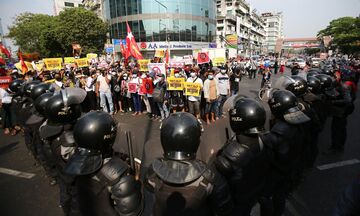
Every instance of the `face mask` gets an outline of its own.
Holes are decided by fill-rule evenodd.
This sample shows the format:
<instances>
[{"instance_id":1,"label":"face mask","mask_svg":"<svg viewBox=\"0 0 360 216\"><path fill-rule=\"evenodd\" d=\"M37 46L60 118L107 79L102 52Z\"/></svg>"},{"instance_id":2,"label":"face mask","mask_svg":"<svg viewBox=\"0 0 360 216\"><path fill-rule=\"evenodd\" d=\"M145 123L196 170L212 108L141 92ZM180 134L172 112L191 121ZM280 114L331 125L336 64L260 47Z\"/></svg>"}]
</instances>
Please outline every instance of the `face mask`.
<instances>
[{"instance_id":1,"label":"face mask","mask_svg":"<svg viewBox=\"0 0 360 216\"><path fill-rule=\"evenodd\" d=\"M180 74L176 73L175 76L177 78L181 77L180 76Z\"/></svg>"},{"instance_id":2,"label":"face mask","mask_svg":"<svg viewBox=\"0 0 360 216\"><path fill-rule=\"evenodd\" d=\"M208 79L211 80L213 80L213 75L208 75Z\"/></svg>"},{"instance_id":3,"label":"face mask","mask_svg":"<svg viewBox=\"0 0 360 216\"><path fill-rule=\"evenodd\" d=\"M114 76L116 75L116 72L114 72L110 73Z\"/></svg>"},{"instance_id":4,"label":"face mask","mask_svg":"<svg viewBox=\"0 0 360 216\"><path fill-rule=\"evenodd\" d=\"M193 79L194 78L196 77L196 73L190 73L190 75Z\"/></svg>"},{"instance_id":5,"label":"face mask","mask_svg":"<svg viewBox=\"0 0 360 216\"><path fill-rule=\"evenodd\" d=\"M226 70L221 70L221 73L224 74L226 73Z\"/></svg>"},{"instance_id":6,"label":"face mask","mask_svg":"<svg viewBox=\"0 0 360 216\"><path fill-rule=\"evenodd\" d=\"M127 77L123 77L124 80L127 80Z\"/></svg>"},{"instance_id":7,"label":"face mask","mask_svg":"<svg viewBox=\"0 0 360 216\"><path fill-rule=\"evenodd\" d=\"M135 78L138 76L135 74L133 74L132 77Z\"/></svg>"},{"instance_id":8,"label":"face mask","mask_svg":"<svg viewBox=\"0 0 360 216\"><path fill-rule=\"evenodd\" d=\"M142 75L141 78L144 78L142 79L146 78L146 75Z\"/></svg>"},{"instance_id":9,"label":"face mask","mask_svg":"<svg viewBox=\"0 0 360 216\"><path fill-rule=\"evenodd\" d=\"M97 76L100 76L100 73L96 73Z\"/></svg>"}]
</instances>

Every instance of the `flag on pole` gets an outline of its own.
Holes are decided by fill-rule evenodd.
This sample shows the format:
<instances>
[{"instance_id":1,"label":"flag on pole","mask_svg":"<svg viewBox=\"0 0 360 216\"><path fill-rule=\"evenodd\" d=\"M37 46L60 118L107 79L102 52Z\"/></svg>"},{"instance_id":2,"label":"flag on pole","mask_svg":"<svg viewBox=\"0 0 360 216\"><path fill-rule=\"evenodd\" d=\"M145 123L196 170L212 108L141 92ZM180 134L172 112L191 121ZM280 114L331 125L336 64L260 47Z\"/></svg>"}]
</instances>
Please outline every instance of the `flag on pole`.
<instances>
[{"instance_id":1,"label":"flag on pole","mask_svg":"<svg viewBox=\"0 0 360 216\"><path fill-rule=\"evenodd\" d=\"M19 57L21 66L21 70L24 75L26 72L28 72L28 68L23 59L22 54L20 51L20 50L19 48L18 53Z\"/></svg>"},{"instance_id":2,"label":"flag on pole","mask_svg":"<svg viewBox=\"0 0 360 216\"><path fill-rule=\"evenodd\" d=\"M129 59L128 58L131 54L127 51L129 50L125 48L123 43L120 44L120 46L122 55L125 59Z\"/></svg>"},{"instance_id":3,"label":"flag on pole","mask_svg":"<svg viewBox=\"0 0 360 216\"><path fill-rule=\"evenodd\" d=\"M11 54L10 53L5 46L1 43L0 44L0 52L3 53L9 58L11 57Z\"/></svg>"},{"instance_id":4,"label":"flag on pole","mask_svg":"<svg viewBox=\"0 0 360 216\"><path fill-rule=\"evenodd\" d=\"M143 59L143 58L138 46L137 45L136 41L133 35L129 25L128 26L128 22L126 22L127 28L127 34L126 41L127 49L128 53L129 53L136 59Z\"/></svg>"}]
</instances>

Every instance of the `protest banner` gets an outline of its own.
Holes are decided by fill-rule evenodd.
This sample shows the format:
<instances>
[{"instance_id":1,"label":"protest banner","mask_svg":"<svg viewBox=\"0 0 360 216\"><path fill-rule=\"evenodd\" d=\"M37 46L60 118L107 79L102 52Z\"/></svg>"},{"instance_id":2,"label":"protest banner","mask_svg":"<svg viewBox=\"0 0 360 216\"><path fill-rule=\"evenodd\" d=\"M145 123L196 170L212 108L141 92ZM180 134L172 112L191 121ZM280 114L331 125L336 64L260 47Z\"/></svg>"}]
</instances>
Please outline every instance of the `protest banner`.
<instances>
[{"instance_id":1,"label":"protest banner","mask_svg":"<svg viewBox=\"0 0 360 216\"><path fill-rule=\"evenodd\" d=\"M67 64L71 64L75 63L75 58L73 57L64 57L64 63Z\"/></svg>"},{"instance_id":2,"label":"protest banner","mask_svg":"<svg viewBox=\"0 0 360 216\"><path fill-rule=\"evenodd\" d=\"M41 71L45 65L43 61L38 61L40 62L34 62L33 64L33 68L38 71Z\"/></svg>"},{"instance_id":3,"label":"protest banner","mask_svg":"<svg viewBox=\"0 0 360 216\"><path fill-rule=\"evenodd\" d=\"M209 56L207 52L200 52L198 53L198 57L197 61L199 65L200 64L209 63L210 61L210 60Z\"/></svg>"},{"instance_id":4,"label":"protest banner","mask_svg":"<svg viewBox=\"0 0 360 216\"><path fill-rule=\"evenodd\" d=\"M10 76L0 76L0 88L7 89L12 81L12 77Z\"/></svg>"},{"instance_id":5,"label":"protest banner","mask_svg":"<svg viewBox=\"0 0 360 216\"><path fill-rule=\"evenodd\" d=\"M137 84L135 83L128 83L128 89L129 93L136 93L137 91L136 92Z\"/></svg>"},{"instance_id":6,"label":"protest banner","mask_svg":"<svg viewBox=\"0 0 360 216\"><path fill-rule=\"evenodd\" d=\"M88 59L89 58L82 58L78 59L75 59L75 63L77 63L77 66L80 67L85 67L89 66Z\"/></svg>"},{"instance_id":7,"label":"protest banner","mask_svg":"<svg viewBox=\"0 0 360 216\"><path fill-rule=\"evenodd\" d=\"M183 56L183 61L185 65L192 65L193 63L193 56L191 55L187 55Z\"/></svg>"},{"instance_id":8,"label":"protest banner","mask_svg":"<svg viewBox=\"0 0 360 216\"><path fill-rule=\"evenodd\" d=\"M155 56L153 57L163 58L165 54L165 50L161 49L156 49L155 52Z\"/></svg>"},{"instance_id":9,"label":"protest banner","mask_svg":"<svg viewBox=\"0 0 360 216\"><path fill-rule=\"evenodd\" d=\"M170 61L169 66L169 67L178 68L183 68L184 66L184 62L182 61L178 61L172 60L174 61Z\"/></svg>"},{"instance_id":10,"label":"protest banner","mask_svg":"<svg viewBox=\"0 0 360 216\"><path fill-rule=\"evenodd\" d=\"M186 82L184 83L185 95L188 96L192 96L199 97L201 93L201 84L197 83L190 82Z\"/></svg>"},{"instance_id":11,"label":"protest banner","mask_svg":"<svg viewBox=\"0 0 360 216\"><path fill-rule=\"evenodd\" d=\"M42 60L44 61L44 62L47 69L50 70L58 70L62 69L62 58L47 58Z\"/></svg>"},{"instance_id":12,"label":"protest banner","mask_svg":"<svg viewBox=\"0 0 360 216\"><path fill-rule=\"evenodd\" d=\"M148 69L148 64L150 63L150 59L139 59L138 61L139 67L139 71L147 71Z\"/></svg>"},{"instance_id":13,"label":"protest banner","mask_svg":"<svg viewBox=\"0 0 360 216\"><path fill-rule=\"evenodd\" d=\"M166 90L173 91L183 91L184 89L184 78L178 78L172 77L168 77L167 79L168 85L168 89Z\"/></svg>"},{"instance_id":14,"label":"protest banner","mask_svg":"<svg viewBox=\"0 0 360 216\"><path fill-rule=\"evenodd\" d=\"M238 44L237 42L238 40L238 36L235 34L229 34L231 35L226 35L225 38L225 40L227 44L227 46L226 44L227 48L232 48L236 49Z\"/></svg>"},{"instance_id":15,"label":"protest banner","mask_svg":"<svg viewBox=\"0 0 360 216\"><path fill-rule=\"evenodd\" d=\"M98 55L94 53L88 53L86 56L86 57L89 61L93 63L94 62L98 62Z\"/></svg>"},{"instance_id":16,"label":"protest banner","mask_svg":"<svg viewBox=\"0 0 360 216\"><path fill-rule=\"evenodd\" d=\"M223 57L215 57L214 59L213 57L212 63L213 61L213 66L220 66L225 64L226 63L226 59Z\"/></svg>"},{"instance_id":17,"label":"protest banner","mask_svg":"<svg viewBox=\"0 0 360 216\"><path fill-rule=\"evenodd\" d=\"M31 62L24 61L24 62L26 65L28 69L28 71L34 71L34 68L32 64L31 63ZM15 64L15 66L17 69L22 71L22 69L21 62L19 62Z\"/></svg>"},{"instance_id":18,"label":"protest banner","mask_svg":"<svg viewBox=\"0 0 360 216\"><path fill-rule=\"evenodd\" d=\"M166 78L166 74L165 63L150 63L149 62L148 67L149 72L153 72L156 74L154 75L159 74L163 74Z\"/></svg>"}]
</instances>

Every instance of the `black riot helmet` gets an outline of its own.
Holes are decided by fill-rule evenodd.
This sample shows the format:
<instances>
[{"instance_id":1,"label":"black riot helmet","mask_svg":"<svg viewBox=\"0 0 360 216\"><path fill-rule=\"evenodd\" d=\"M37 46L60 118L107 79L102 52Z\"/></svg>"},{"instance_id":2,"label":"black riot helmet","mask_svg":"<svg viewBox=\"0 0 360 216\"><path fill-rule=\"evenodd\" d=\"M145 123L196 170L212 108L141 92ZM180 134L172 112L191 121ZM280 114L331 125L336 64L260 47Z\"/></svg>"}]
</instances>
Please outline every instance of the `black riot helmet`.
<instances>
[{"instance_id":1,"label":"black riot helmet","mask_svg":"<svg viewBox=\"0 0 360 216\"><path fill-rule=\"evenodd\" d=\"M67 88L59 92L61 93L55 94L50 98L46 104L45 109L45 114L50 122L63 124L66 123L71 123L81 116L81 109L80 105L86 96L86 92L82 89L78 88Z\"/></svg>"},{"instance_id":2,"label":"black riot helmet","mask_svg":"<svg viewBox=\"0 0 360 216\"><path fill-rule=\"evenodd\" d=\"M309 77L313 77L319 74L317 71L309 71L309 73L308 71L306 75L308 80Z\"/></svg>"},{"instance_id":3,"label":"black riot helmet","mask_svg":"<svg viewBox=\"0 0 360 216\"><path fill-rule=\"evenodd\" d=\"M272 113L275 117L279 119L283 119L287 122L291 124L300 124L306 122L310 120L308 116L306 116L300 109L299 110L297 97L291 92L286 90L274 90L271 94L270 98L268 102L269 105Z\"/></svg>"},{"instance_id":4,"label":"black riot helmet","mask_svg":"<svg viewBox=\"0 0 360 216\"><path fill-rule=\"evenodd\" d=\"M31 97L34 101L35 100L41 95L44 93L49 92L54 92L54 89L50 83L41 83L37 85L32 88L31 93Z\"/></svg>"},{"instance_id":5,"label":"black riot helmet","mask_svg":"<svg viewBox=\"0 0 360 216\"><path fill-rule=\"evenodd\" d=\"M326 95L330 97L334 97L338 96L339 93L335 90L335 81L331 76L324 74L320 74L316 76L320 81L320 83L321 91L326 94Z\"/></svg>"},{"instance_id":6,"label":"black riot helmet","mask_svg":"<svg viewBox=\"0 0 360 216\"><path fill-rule=\"evenodd\" d=\"M306 94L307 90L307 84L306 80L299 76L295 75L293 75L292 77L291 75L292 82L288 84L285 88L287 90L291 91L296 97L300 97Z\"/></svg>"},{"instance_id":7,"label":"black riot helmet","mask_svg":"<svg viewBox=\"0 0 360 216\"><path fill-rule=\"evenodd\" d=\"M65 172L69 174L76 175L85 175L93 173L97 171L102 166L103 158L111 157L112 151L112 146L115 140L117 132L117 126L115 121L110 114L102 111L93 111L86 114L80 118L77 122L74 127L74 140L78 147L75 153L68 162L65 168Z\"/></svg>"},{"instance_id":8,"label":"black riot helmet","mask_svg":"<svg viewBox=\"0 0 360 216\"><path fill-rule=\"evenodd\" d=\"M255 134L262 130L263 130L266 118L266 114L265 110L262 105L258 102L256 100L239 96L234 102L234 107L229 110L230 121L230 125L233 131L237 134L243 133L246 134Z\"/></svg>"},{"instance_id":9,"label":"black riot helmet","mask_svg":"<svg viewBox=\"0 0 360 216\"><path fill-rule=\"evenodd\" d=\"M19 91L22 84L23 86L24 81L22 80L17 79L17 80L12 81L10 85L9 86L9 90L10 88L11 92L15 93L19 93Z\"/></svg>"},{"instance_id":10,"label":"black riot helmet","mask_svg":"<svg viewBox=\"0 0 360 216\"><path fill-rule=\"evenodd\" d=\"M31 81L25 84L24 87L24 96L29 97L31 97L31 92L34 87L39 84L40 84L40 81L36 80L35 81Z\"/></svg>"},{"instance_id":11,"label":"black riot helmet","mask_svg":"<svg viewBox=\"0 0 360 216\"><path fill-rule=\"evenodd\" d=\"M321 87L320 80L314 76L311 76L307 78L307 82L309 91L315 94L321 93Z\"/></svg>"},{"instance_id":12,"label":"black riot helmet","mask_svg":"<svg viewBox=\"0 0 360 216\"><path fill-rule=\"evenodd\" d=\"M45 108L46 104L48 101L53 95L53 93L51 92L47 92L45 93L44 93L35 99L37 100L34 101L34 105L36 110L40 115L45 117Z\"/></svg>"},{"instance_id":13,"label":"black riot helmet","mask_svg":"<svg viewBox=\"0 0 360 216\"><path fill-rule=\"evenodd\" d=\"M171 160L188 160L195 159L196 155L200 142L201 131L201 127L199 122L194 116L189 113L181 112L177 112L179 113L174 113L164 120L161 127L161 142L164 153L164 157Z\"/></svg>"}]
</instances>

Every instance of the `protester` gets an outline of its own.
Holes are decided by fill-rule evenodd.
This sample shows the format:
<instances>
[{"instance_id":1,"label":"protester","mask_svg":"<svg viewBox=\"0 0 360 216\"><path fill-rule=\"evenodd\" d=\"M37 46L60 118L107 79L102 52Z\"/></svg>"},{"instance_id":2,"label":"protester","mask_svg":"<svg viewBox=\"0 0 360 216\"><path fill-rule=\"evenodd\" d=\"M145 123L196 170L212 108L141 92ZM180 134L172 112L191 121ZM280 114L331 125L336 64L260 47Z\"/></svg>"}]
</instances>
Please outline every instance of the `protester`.
<instances>
[{"instance_id":1,"label":"protester","mask_svg":"<svg viewBox=\"0 0 360 216\"><path fill-rule=\"evenodd\" d=\"M213 72L212 70L208 72L207 79L204 83L204 89L203 87L204 93L204 97L206 100L205 116L205 120L207 124L210 124L210 121L214 123L216 118L217 108L218 99L220 95L219 87L217 79L214 78L214 70Z\"/></svg>"},{"instance_id":2,"label":"protester","mask_svg":"<svg viewBox=\"0 0 360 216\"><path fill-rule=\"evenodd\" d=\"M100 75L97 78L98 91L97 95L98 94L100 98L100 103L102 110L112 115L114 114L114 107L111 92L111 88L110 84L111 78L111 74L107 73L104 71L102 71ZM107 105L108 102L108 107Z\"/></svg>"}]
</instances>

